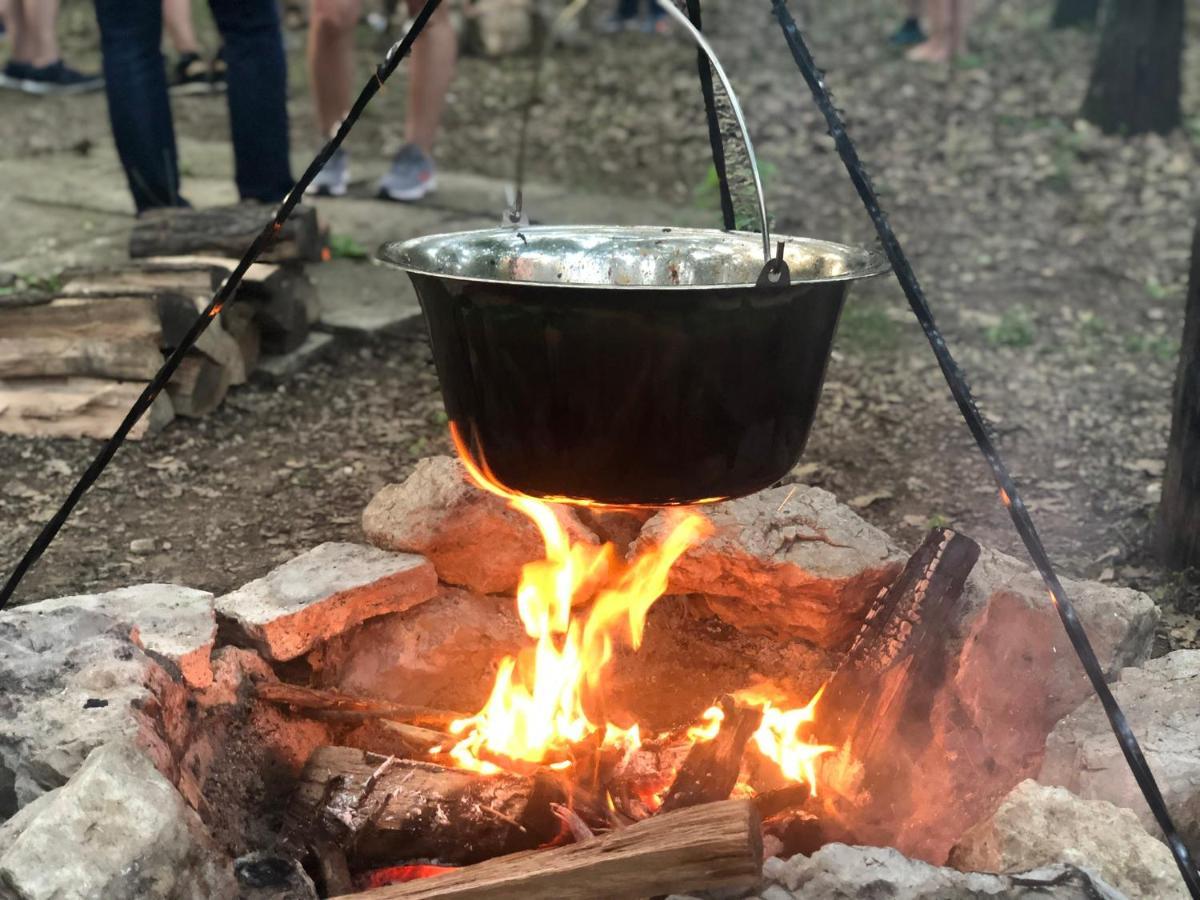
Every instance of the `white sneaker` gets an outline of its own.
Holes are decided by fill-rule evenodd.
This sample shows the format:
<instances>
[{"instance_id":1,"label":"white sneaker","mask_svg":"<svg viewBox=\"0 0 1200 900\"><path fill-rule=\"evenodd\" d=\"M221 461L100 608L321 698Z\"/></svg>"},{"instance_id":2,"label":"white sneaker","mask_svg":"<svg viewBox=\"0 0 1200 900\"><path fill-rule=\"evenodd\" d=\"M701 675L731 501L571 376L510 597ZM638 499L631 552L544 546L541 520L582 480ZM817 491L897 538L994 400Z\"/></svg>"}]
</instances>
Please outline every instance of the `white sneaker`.
<instances>
[{"instance_id":1,"label":"white sneaker","mask_svg":"<svg viewBox=\"0 0 1200 900\"><path fill-rule=\"evenodd\" d=\"M350 179L349 172L349 153L343 148L339 147L331 157L309 186L308 191L318 196L340 197L346 195Z\"/></svg>"}]
</instances>

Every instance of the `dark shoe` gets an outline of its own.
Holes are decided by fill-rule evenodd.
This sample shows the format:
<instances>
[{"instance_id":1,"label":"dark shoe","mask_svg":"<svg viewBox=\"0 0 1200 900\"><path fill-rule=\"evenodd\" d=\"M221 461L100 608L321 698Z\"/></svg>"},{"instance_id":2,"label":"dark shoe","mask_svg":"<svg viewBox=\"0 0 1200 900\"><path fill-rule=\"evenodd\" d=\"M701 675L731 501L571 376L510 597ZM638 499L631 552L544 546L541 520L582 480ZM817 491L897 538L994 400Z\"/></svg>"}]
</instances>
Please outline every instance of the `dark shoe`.
<instances>
[{"instance_id":1,"label":"dark shoe","mask_svg":"<svg viewBox=\"0 0 1200 900\"><path fill-rule=\"evenodd\" d=\"M212 92L212 85L209 67L198 53L186 53L181 55L173 67L170 76L170 91L180 94L199 94Z\"/></svg>"},{"instance_id":2,"label":"dark shoe","mask_svg":"<svg viewBox=\"0 0 1200 900\"><path fill-rule=\"evenodd\" d=\"M30 67L26 64L9 61L0 72L0 87L19 90Z\"/></svg>"},{"instance_id":3,"label":"dark shoe","mask_svg":"<svg viewBox=\"0 0 1200 900\"><path fill-rule=\"evenodd\" d=\"M223 91L227 89L227 65L224 56L224 47L222 46L213 59L210 68L210 79L213 90L218 91Z\"/></svg>"},{"instance_id":4,"label":"dark shoe","mask_svg":"<svg viewBox=\"0 0 1200 900\"><path fill-rule=\"evenodd\" d=\"M928 39L921 27L919 19L910 16L902 24L889 38L889 44L898 47L904 47L916 45L924 42Z\"/></svg>"},{"instance_id":5,"label":"dark shoe","mask_svg":"<svg viewBox=\"0 0 1200 900\"><path fill-rule=\"evenodd\" d=\"M9 85L30 94L39 95L62 95L83 93L102 89L104 85L104 78L97 74L85 74L68 67L60 60L47 66L37 67L26 64L17 64L9 63L5 70L6 77L11 78L14 83ZM15 77L12 70L18 68L20 74Z\"/></svg>"}]
</instances>

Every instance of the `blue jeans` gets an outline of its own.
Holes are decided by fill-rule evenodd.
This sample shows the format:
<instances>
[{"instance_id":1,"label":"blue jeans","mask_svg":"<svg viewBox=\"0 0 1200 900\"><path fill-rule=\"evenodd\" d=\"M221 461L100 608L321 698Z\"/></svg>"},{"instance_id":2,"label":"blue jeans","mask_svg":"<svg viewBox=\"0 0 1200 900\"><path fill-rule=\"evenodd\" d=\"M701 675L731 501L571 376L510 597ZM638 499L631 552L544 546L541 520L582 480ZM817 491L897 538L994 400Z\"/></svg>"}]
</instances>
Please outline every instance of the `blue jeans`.
<instances>
[{"instance_id":1,"label":"blue jeans","mask_svg":"<svg viewBox=\"0 0 1200 900\"><path fill-rule=\"evenodd\" d=\"M637 18L640 4L639 0L620 0L617 15L619 19L632 20ZM667 14L652 0L646 0L648 18L654 21L663 17Z\"/></svg>"},{"instance_id":2,"label":"blue jeans","mask_svg":"<svg viewBox=\"0 0 1200 900\"><path fill-rule=\"evenodd\" d=\"M185 204L180 199L178 161L164 62L160 49L163 25L161 0L95 0L103 53L103 65L110 118L115 141L138 210ZM288 148L288 123L286 103L286 63L276 0L208 0L224 42L228 79L228 98L237 187L242 198L270 202L280 201L292 185Z\"/></svg>"}]
</instances>

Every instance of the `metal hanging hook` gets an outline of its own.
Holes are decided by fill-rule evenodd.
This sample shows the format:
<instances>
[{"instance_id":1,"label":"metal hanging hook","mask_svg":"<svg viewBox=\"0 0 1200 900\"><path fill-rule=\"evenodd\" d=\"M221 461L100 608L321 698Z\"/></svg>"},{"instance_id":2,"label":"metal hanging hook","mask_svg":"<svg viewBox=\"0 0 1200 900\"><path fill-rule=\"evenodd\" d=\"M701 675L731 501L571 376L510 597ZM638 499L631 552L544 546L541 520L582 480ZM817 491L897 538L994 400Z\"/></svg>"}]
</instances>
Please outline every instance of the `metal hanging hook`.
<instances>
[{"instance_id":1,"label":"metal hanging hook","mask_svg":"<svg viewBox=\"0 0 1200 900\"><path fill-rule=\"evenodd\" d=\"M765 269L764 275L770 273L781 274L782 257L777 264L772 254L765 194L752 142L741 107L728 77L711 45L703 35L681 11L669 0L655 0L658 6L689 34L700 49L704 52L717 75L728 98L748 157L756 192L762 229L763 254Z\"/></svg>"}]
</instances>

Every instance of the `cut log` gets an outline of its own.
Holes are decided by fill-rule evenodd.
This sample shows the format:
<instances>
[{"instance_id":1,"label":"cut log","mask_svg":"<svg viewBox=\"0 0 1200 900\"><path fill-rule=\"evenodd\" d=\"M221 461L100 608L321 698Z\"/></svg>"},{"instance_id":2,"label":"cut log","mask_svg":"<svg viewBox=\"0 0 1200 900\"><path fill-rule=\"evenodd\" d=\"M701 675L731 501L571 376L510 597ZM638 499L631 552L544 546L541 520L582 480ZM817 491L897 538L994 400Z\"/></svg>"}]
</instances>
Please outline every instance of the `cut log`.
<instances>
[{"instance_id":1,"label":"cut log","mask_svg":"<svg viewBox=\"0 0 1200 900\"><path fill-rule=\"evenodd\" d=\"M306 847L325 839L343 849L353 871L417 859L434 859L454 864L465 864L541 845L557 837L562 827L550 806L567 798L560 777L547 771L532 777L505 775L486 776L424 762L400 760L345 747L323 747L311 754L286 816L285 841L293 847Z\"/></svg>"},{"instance_id":2,"label":"cut log","mask_svg":"<svg viewBox=\"0 0 1200 900\"><path fill-rule=\"evenodd\" d=\"M825 689L818 716L820 742L842 748L842 753L821 768L832 783L827 793L839 799L849 828L876 820L902 821L921 787L912 783L912 763L928 748L931 738L929 722L932 703L947 676L946 640L958 620L964 584L981 553L975 541L945 529L933 529L894 583L879 595L849 653Z\"/></svg>"},{"instance_id":3,"label":"cut log","mask_svg":"<svg viewBox=\"0 0 1200 900\"><path fill-rule=\"evenodd\" d=\"M0 380L0 433L39 437L87 437L105 439L110 437L144 388L145 384L80 378ZM129 437L136 440L161 430L174 416L170 398L165 393L159 395L147 413L131 430Z\"/></svg>"},{"instance_id":4,"label":"cut log","mask_svg":"<svg viewBox=\"0 0 1200 900\"><path fill-rule=\"evenodd\" d=\"M200 268L163 270L135 267L96 272L75 271L64 276L63 296L110 302L144 302L151 297L156 304L162 333L161 348L169 352L179 345L211 298L213 280L221 270L206 266ZM244 384L254 364L248 364L231 324L233 306L200 336L194 348L218 362L230 367L232 384Z\"/></svg>"},{"instance_id":5,"label":"cut log","mask_svg":"<svg viewBox=\"0 0 1200 900\"><path fill-rule=\"evenodd\" d=\"M152 257L122 268L97 271L74 271L66 273L64 291L72 295L91 296L114 296L124 293L149 292L183 293L191 298L193 308L185 308L182 325L184 332L191 325L197 311L206 307L215 292L237 265L237 260L217 256L189 255L174 257ZM267 353L288 353L304 341L312 324L319 320L319 300L315 287L301 269L262 262L250 265L238 291L239 302L229 305L219 319L231 333L237 331L227 323L231 313L247 303L253 307L254 319L265 339Z\"/></svg>"},{"instance_id":6,"label":"cut log","mask_svg":"<svg viewBox=\"0 0 1200 900\"><path fill-rule=\"evenodd\" d=\"M761 709L738 704L729 696L721 698L718 704L724 715L718 732L711 740L695 742L679 770L661 808L662 812L728 799L737 782L746 745L763 720Z\"/></svg>"},{"instance_id":7,"label":"cut log","mask_svg":"<svg viewBox=\"0 0 1200 900\"><path fill-rule=\"evenodd\" d=\"M136 258L196 254L211 254L239 258L275 215L273 206L251 203L240 203L235 205L205 209L162 209L143 214L136 222L130 238L130 256ZM324 244L315 207L298 206L282 227L275 240L262 257L267 262L320 262Z\"/></svg>"},{"instance_id":8,"label":"cut log","mask_svg":"<svg viewBox=\"0 0 1200 900\"><path fill-rule=\"evenodd\" d=\"M231 384L237 385L245 383L257 367L261 356L261 334L258 326L254 320L254 310L250 304L239 303L233 305L223 312L219 321L223 321L226 330L234 340L238 348L241 361L241 370L235 369Z\"/></svg>"},{"instance_id":9,"label":"cut log","mask_svg":"<svg viewBox=\"0 0 1200 900\"><path fill-rule=\"evenodd\" d=\"M177 415L193 418L205 416L220 406L231 384L233 370L228 366L217 363L202 354L193 352L185 356L168 385L167 390Z\"/></svg>"},{"instance_id":10,"label":"cut log","mask_svg":"<svg viewBox=\"0 0 1200 900\"><path fill-rule=\"evenodd\" d=\"M660 815L591 840L559 848L515 854L421 880L367 891L357 895L365 900L599 900L647 897L722 888L749 888L761 880L762 840L758 815L750 801L733 800L699 806Z\"/></svg>"},{"instance_id":11,"label":"cut log","mask_svg":"<svg viewBox=\"0 0 1200 900\"><path fill-rule=\"evenodd\" d=\"M97 304L84 300L59 299L47 303L0 311L0 378L76 376L116 379L149 380L163 363L159 348L161 328L153 301L103 303Z\"/></svg>"},{"instance_id":12,"label":"cut log","mask_svg":"<svg viewBox=\"0 0 1200 900\"><path fill-rule=\"evenodd\" d=\"M343 721L362 721L370 719L389 719L434 730L447 730L453 721L469 717L462 713L394 703L387 701L344 694L336 691L310 688L281 682L260 682L255 687L255 696L263 701L304 711L311 716Z\"/></svg>"}]
</instances>

